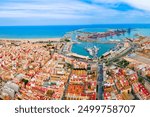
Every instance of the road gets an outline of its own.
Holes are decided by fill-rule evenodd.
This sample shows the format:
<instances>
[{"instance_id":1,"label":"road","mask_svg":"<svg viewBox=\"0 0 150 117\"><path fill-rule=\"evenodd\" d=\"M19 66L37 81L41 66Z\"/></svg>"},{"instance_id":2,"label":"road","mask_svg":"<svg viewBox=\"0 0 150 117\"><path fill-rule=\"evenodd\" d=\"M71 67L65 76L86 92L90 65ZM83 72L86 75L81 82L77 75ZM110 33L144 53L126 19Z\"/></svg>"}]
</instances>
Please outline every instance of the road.
<instances>
[{"instance_id":1,"label":"road","mask_svg":"<svg viewBox=\"0 0 150 117\"><path fill-rule=\"evenodd\" d=\"M132 49L132 47L131 47L127 49L121 53L117 55L109 60L111 63L115 60L119 58L128 54Z\"/></svg>"},{"instance_id":2,"label":"road","mask_svg":"<svg viewBox=\"0 0 150 117\"><path fill-rule=\"evenodd\" d=\"M138 73L138 76L144 79L150 83L150 79L147 78L142 76Z\"/></svg>"},{"instance_id":3,"label":"road","mask_svg":"<svg viewBox=\"0 0 150 117\"><path fill-rule=\"evenodd\" d=\"M62 100L65 100L65 95L69 85L72 72L72 68L68 78L67 82L65 86L65 89L63 93Z\"/></svg>"},{"instance_id":4,"label":"road","mask_svg":"<svg viewBox=\"0 0 150 117\"><path fill-rule=\"evenodd\" d=\"M98 92L97 96L98 100L103 100L103 89L102 85L103 81L103 65L101 64L99 64L99 68L98 73L99 75L97 80L98 86Z\"/></svg>"}]
</instances>

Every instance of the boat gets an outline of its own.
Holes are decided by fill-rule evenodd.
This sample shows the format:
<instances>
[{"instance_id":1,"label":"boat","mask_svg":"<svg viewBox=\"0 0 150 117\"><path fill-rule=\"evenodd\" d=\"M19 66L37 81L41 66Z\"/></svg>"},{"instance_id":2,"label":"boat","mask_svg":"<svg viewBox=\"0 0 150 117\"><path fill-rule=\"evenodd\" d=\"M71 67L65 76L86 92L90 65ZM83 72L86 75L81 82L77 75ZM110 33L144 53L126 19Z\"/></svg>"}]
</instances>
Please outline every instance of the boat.
<instances>
[{"instance_id":1,"label":"boat","mask_svg":"<svg viewBox=\"0 0 150 117\"><path fill-rule=\"evenodd\" d=\"M96 53L97 53L99 49L99 47L98 49L95 45L94 48Z\"/></svg>"},{"instance_id":2,"label":"boat","mask_svg":"<svg viewBox=\"0 0 150 117\"><path fill-rule=\"evenodd\" d=\"M97 56L99 48L98 48L95 46L91 48L85 48L89 53L90 55L94 57Z\"/></svg>"}]
</instances>

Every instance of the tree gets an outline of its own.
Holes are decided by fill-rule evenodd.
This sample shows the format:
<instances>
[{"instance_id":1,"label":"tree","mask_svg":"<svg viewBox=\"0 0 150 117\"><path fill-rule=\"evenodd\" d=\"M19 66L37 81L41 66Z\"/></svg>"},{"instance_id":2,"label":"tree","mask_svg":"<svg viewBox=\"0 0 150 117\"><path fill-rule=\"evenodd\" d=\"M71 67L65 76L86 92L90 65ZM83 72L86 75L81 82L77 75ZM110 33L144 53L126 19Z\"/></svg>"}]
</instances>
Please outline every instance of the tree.
<instances>
[{"instance_id":1,"label":"tree","mask_svg":"<svg viewBox=\"0 0 150 117\"><path fill-rule=\"evenodd\" d=\"M28 80L24 79L21 80L25 83L25 86L28 82Z\"/></svg>"},{"instance_id":2,"label":"tree","mask_svg":"<svg viewBox=\"0 0 150 117\"><path fill-rule=\"evenodd\" d=\"M145 80L141 77L139 77L138 80L140 83L144 85L145 84Z\"/></svg>"},{"instance_id":3,"label":"tree","mask_svg":"<svg viewBox=\"0 0 150 117\"><path fill-rule=\"evenodd\" d=\"M138 80L141 84L143 80L143 78L139 77Z\"/></svg>"},{"instance_id":4,"label":"tree","mask_svg":"<svg viewBox=\"0 0 150 117\"><path fill-rule=\"evenodd\" d=\"M118 58L114 60L114 62L118 62L120 60Z\"/></svg>"},{"instance_id":5,"label":"tree","mask_svg":"<svg viewBox=\"0 0 150 117\"><path fill-rule=\"evenodd\" d=\"M91 85L89 83L88 88L89 89L91 89Z\"/></svg>"},{"instance_id":6,"label":"tree","mask_svg":"<svg viewBox=\"0 0 150 117\"><path fill-rule=\"evenodd\" d=\"M70 40L66 38L65 40L66 42L70 42Z\"/></svg>"}]
</instances>

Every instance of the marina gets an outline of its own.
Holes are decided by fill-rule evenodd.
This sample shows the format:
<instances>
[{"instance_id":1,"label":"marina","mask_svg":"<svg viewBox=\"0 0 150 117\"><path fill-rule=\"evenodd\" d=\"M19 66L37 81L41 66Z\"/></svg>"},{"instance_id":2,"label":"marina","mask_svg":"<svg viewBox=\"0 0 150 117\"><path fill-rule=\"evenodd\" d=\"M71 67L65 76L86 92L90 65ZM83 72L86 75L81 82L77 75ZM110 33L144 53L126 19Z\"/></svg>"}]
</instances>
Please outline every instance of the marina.
<instances>
[{"instance_id":1,"label":"marina","mask_svg":"<svg viewBox=\"0 0 150 117\"><path fill-rule=\"evenodd\" d=\"M99 48L98 48L95 46L91 48L84 48L89 52L90 56L91 56L95 58L96 58L99 50Z\"/></svg>"},{"instance_id":2,"label":"marina","mask_svg":"<svg viewBox=\"0 0 150 117\"><path fill-rule=\"evenodd\" d=\"M95 46L99 49L97 52L97 56L100 57L100 56L114 48L117 44L125 39L134 39L138 37L140 35L136 35L138 34L146 36L148 36L150 35L148 25L103 25L87 25L83 26L78 25L76 26L48 26L44 27L40 26L30 26L22 27L24 26L8 27L0 27L1 32L0 33L0 39L4 39L27 40L38 40L36 39L45 40L55 40L62 38L67 38L71 39L72 45L71 43L72 47L65 50L70 51L79 55L85 56L89 56L90 58L94 57L84 48L90 47L94 47ZM123 34L119 35L113 35L113 37L110 36L98 39L97 38L95 42L82 41L77 38L79 34L88 32L84 35L92 34L96 34L96 36L100 35L101 34L106 34L107 36L107 32L112 31L114 30L114 34L116 32L122 31L121 33ZM28 33L31 32L32 32L32 34ZM51 30L50 32L49 34L49 30ZM117 28L117 29L114 28L118 27ZM144 28L145 27L146 27L148 28ZM128 30L131 29L130 31ZM122 33L125 32L124 34ZM38 33L38 37L37 35Z\"/></svg>"}]
</instances>

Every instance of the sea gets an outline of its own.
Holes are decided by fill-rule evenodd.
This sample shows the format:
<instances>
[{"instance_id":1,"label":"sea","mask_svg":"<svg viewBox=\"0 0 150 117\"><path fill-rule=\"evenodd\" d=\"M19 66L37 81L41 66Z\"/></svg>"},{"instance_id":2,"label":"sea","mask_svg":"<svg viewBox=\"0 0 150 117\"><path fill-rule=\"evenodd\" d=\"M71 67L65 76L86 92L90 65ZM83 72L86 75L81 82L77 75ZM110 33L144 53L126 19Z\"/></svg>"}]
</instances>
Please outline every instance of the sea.
<instances>
[{"instance_id":1,"label":"sea","mask_svg":"<svg viewBox=\"0 0 150 117\"><path fill-rule=\"evenodd\" d=\"M127 33L123 35L110 37L102 39L100 39L104 41L109 40L122 40L126 38L136 38L135 34L139 34L145 36L150 36L150 24L103 24L99 25L64 25L58 26L60 25L52 26L0 26L0 39L8 38L11 39L26 39L31 38L29 39L44 38L60 38L67 34L71 35L72 40L76 41L80 41L76 39L76 31L91 32L105 32L109 30L118 29L132 29L130 33ZM116 46L116 44L111 44L109 43L105 44L94 42L81 42L73 44L72 49L71 51L78 54L91 57L85 48L97 46L95 47L99 48L98 55L99 56L110 50ZM72 32L74 33L71 33Z\"/></svg>"}]
</instances>

